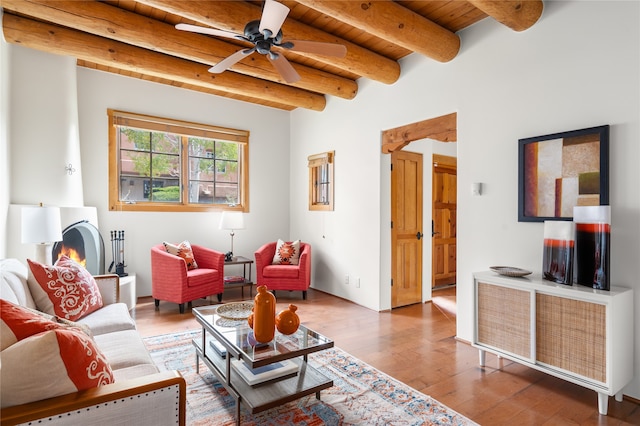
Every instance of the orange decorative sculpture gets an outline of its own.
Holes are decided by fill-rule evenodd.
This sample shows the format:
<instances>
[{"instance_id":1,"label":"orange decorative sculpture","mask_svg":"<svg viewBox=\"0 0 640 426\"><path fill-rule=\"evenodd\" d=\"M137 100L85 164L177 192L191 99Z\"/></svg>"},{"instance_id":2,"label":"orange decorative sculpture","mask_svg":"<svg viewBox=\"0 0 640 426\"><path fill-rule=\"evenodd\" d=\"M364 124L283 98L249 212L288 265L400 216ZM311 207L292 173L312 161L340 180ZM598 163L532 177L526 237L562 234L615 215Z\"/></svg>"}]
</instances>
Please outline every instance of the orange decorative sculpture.
<instances>
[{"instance_id":1,"label":"orange decorative sculpture","mask_svg":"<svg viewBox=\"0 0 640 426\"><path fill-rule=\"evenodd\" d=\"M299 326L300 322L298 315L296 314L297 306L289 303L288 309L283 310L277 315L275 320L276 326L279 332L283 334L287 335L295 333Z\"/></svg>"}]
</instances>

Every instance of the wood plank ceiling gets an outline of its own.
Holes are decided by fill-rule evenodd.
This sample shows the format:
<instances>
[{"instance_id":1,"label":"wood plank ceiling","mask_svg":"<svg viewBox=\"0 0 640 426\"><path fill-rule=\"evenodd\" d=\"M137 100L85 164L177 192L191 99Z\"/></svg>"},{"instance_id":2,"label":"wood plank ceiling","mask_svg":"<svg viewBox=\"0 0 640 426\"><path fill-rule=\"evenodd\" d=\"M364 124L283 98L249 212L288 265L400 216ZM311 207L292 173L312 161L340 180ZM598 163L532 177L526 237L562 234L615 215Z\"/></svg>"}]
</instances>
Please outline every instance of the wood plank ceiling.
<instances>
[{"instance_id":1,"label":"wood plank ceiling","mask_svg":"<svg viewBox=\"0 0 640 426\"><path fill-rule=\"evenodd\" d=\"M357 79L365 78L388 84L396 82L402 76L398 60L412 53L419 54L440 62L455 60L461 42L457 32L483 19L494 19L515 31L522 31L533 26L542 13L543 0L429 0L425 1L355 0L281 0L291 10L282 28L284 39L310 40L344 44L348 54L343 58L306 54L274 47L278 53L284 53L302 79L287 85L265 56L254 53L221 74L208 73L210 67L240 49L252 46L246 42L175 30L175 23L188 23L243 34L245 23L261 18L261 1L108 0L104 1L2 0L4 36L7 42L76 58L79 66L86 67L290 111L299 107L320 111L324 109L327 95L352 100L357 94Z\"/></svg>"}]
</instances>

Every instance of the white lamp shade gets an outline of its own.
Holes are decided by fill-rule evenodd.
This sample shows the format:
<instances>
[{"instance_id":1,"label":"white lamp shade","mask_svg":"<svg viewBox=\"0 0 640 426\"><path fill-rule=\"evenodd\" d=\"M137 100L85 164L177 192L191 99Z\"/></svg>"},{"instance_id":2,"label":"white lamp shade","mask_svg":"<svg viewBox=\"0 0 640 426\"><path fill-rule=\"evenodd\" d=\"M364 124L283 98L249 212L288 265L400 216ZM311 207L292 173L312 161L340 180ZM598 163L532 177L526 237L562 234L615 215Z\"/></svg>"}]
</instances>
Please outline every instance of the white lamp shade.
<instances>
[{"instance_id":1,"label":"white lamp shade","mask_svg":"<svg viewBox=\"0 0 640 426\"><path fill-rule=\"evenodd\" d=\"M35 207L22 207L22 214L21 238L23 243L48 243L62 241L62 233L60 215L60 209L56 207L33 206Z\"/></svg>"},{"instance_id":2,"label":"white lamp shade","mask_svg":"<svg viewBox=\"0 0 640 426\"><path fill-rule=\"evenodd\" d=\"M219 229L233 230L244 229L244 217L242 212L232 211L223 211L220 221L219 225Z\"/></svg>"}]
</instances>

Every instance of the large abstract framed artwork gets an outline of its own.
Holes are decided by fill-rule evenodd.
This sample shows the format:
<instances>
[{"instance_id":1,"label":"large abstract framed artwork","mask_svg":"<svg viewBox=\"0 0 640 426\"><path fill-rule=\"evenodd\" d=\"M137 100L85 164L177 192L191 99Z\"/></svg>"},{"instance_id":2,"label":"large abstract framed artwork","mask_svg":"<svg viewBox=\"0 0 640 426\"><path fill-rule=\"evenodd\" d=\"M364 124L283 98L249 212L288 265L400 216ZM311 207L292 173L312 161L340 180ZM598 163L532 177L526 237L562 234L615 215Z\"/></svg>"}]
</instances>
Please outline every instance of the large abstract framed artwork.
<instances>
[{"instance_id":1,"label":"large abstract framed artwork","mask_svg":"<svg viewBox=\"0 0 640 426\"><path fill-rule=\"evenodd\" d=\"M519 140L519 172L518 221L529 222L549 220L573 220L573 206L593 206L609 204L609 125L522 139Z\"/></svg>"}]
</instances>

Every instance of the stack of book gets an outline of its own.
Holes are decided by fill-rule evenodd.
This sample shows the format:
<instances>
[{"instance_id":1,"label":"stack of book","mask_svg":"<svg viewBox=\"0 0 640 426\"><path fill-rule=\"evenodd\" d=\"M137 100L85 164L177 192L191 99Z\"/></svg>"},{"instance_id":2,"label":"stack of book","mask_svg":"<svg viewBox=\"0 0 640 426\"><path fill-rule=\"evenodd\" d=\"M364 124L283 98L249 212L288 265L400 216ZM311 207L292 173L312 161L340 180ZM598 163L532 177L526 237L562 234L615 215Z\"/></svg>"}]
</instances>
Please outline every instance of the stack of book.
<instances>
[{"instance_id":1,"label":"stack of book","mask_svg":"<svg viewBox=\"0 0 640 426\"><path fill-rule=\"evenodd\" d=\"M244 280L246 279L242 276L225 276L224 278L224 282L227 283L238 283L246 281Z\"/></svg>"},{"instance_id":2,"label":"stack of book","mask_svg":"<svg viewBox=\"0 0 640 426\"><path fill-rule=\"evenodd\" d=\"M231 363L236 372L250 385L253 386L274 380L297 376L299 365L291 360L285 360L252 369L241 359L234 359Z\"/></svg>"}]
</instances>

